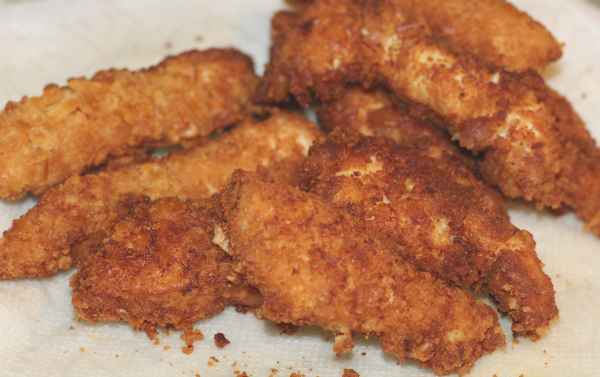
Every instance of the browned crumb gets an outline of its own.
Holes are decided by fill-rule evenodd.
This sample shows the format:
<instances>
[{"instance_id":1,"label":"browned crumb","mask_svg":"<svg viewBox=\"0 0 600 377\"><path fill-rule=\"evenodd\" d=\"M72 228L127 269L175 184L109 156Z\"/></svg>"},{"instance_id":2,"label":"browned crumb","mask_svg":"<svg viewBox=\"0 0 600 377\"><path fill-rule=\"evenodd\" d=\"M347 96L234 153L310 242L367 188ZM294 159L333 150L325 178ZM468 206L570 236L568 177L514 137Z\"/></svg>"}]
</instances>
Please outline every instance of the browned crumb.
<instances>
[{"instance_id":1,"label":"browned crumb","mask_svg":"<svg viewBox=\"0 0 600 377\"><path fill-rule=\"evenodd\" d=\"M518 339L513 337L512 342L514 344L519 344L520 342Z\"/></svg>"},{"instance_id":2,"label":"browned crumb","mask_svg":"<svg viewBox=\"0 0 600 377\"><path fill-rule=\"evenodd\" d=\"M298 332L300 327L289 323L277 323L277 327L280 331L280 335L286 334L290 336Z\"/></svg>"},{"instance_id":3,"label":"browned crumb","mask_svg":"<svg viewBox=\"0 0 600 377\"><path fill-rule=\"evenodd\" d=\"M207 361L209 362L207 363L209 366L213 366L215 364L211 361Z\"/></svg>"},{"instance_id":4,"label":"browned crumb","mask_svg":"<svg viewBox=\"0 0 600 377\"><path fill-rule=\"evenodd\" d=\"M69 330L74 330L77 329L72 326L71 325Z\"/></svg>"},{"instance_id":5,"label":"browned crumb","mask_svg":"<svg viewBox=\"0 0 600 377\"><path fill-rule=\"evenodd\" d=\"M185 345L187 346L182 346L182 352L185 354L191 354L193 352L194 348L194 346L192 345Z\"/></svg>"},{"instance_id":6,"label":"browned crumb","mask_svg":"<svg viewBox=\"0 0 600 377\"><path fill-rule=\"evenodd\" d=\"M231 365L233 367L237 365L237 361L233 361L235 362Z\"/></svg>"},{"instance_id":7,"label":"browned crumb","mask_svg":"<svg viewBox=\"0 0 600 377\"><path fill-rule=\"evenodd\" d=\"M238 377L249 377L246 372L247 371L243 371L241 375Z\"/></svg>"},{"instance_id":8,"label":"browned crumb","mask_svg":"<svg viewBox=\"0 0 600 377\"><path fill-rule=\"evenodd\" d=\"M278 373L278 370L274 368L273 369L272 367L271 372L274 374Z\"/></svg>"},{"instance_id":9,"label":"browned crumb","mask_svg":"<svg viewBox=\"0 0 600 377\"><path fill-rule=\"evenodd\" d=\"M77 321L77 317L72 317L71 320L73 321Z\"/></svg>"},{"instance_id":10,"label":"browned crumb","mask_svg":"<svg viewBox=\"0 0 600 377\"><path fill-rule=\"evenodd\" d=\"M219 362L217 358L213 356L212 356L208 359L210 359L215 362Z\"/></svg>"},{"instance_id":11,"label":"browned crumb","mask_svg":"<svg viewBox=\"0 0 600 377\"><path fill-rule=\"evenodd\" d=\"M171 348L170 346L166 345L164 345L163 347L163 351L164 349L165 351Z\"/></svg>"},{"instance_id":12,"label":"browned crumb","mask_svg":"<svg viewBox=\"0 0 600 377\"><path fill-rule=\"evenodd\" d=\"M160 343L160 339L158 338L156 338L154 342L155 345L158 345Z\"/></svg>"},{"instance_id":13,"label":"browned crumb","mask_svg":"<svg viewBox=\"0 0 600 377\"><path fill-rule=\"evenodd\" d=\"M366 352L362 352L361 354L362 356L366 356Z\"/></svg>"},{"instance_id":14,"label":"browned crumb","mask_svg":"<svg viewBox=\"0 0 600 377\"><path fill-rule=\"evenodd\" d=\"M170 364L168 365L173 366L173 363L171 362L168 363Z\"/></svg>"},{"instance_id":15,"label":"browned crumb","mask_svg":"<svg viewBox=\"0 0 600 377\"><path fill-rule=\"evenodd\" d=\"M342 377L359 377L359 374L355 371L352 369L344 369L344 373Z\"/></svg>"},{"instance_id":16,"label":"browned crumb","mask_svg":"<svg viewBox=\"0 0 600 377\"><path fill-rule=\"evenodd\" d=\"M194 377L201 377L200 374L196 374L196 376Z\"/></svg>"},{"instance_id":17,"label":"browned crumb","mask_svg":"<svg viewBox=\"0 0 600 377\"><path fill-rule=\"evenodd\" d=\"M326 343L327 342L331 339L330 338L328 335L325 339Z\"/></svg>"},{"instance_id":18,"label":"browned crumb","mask_svg":"<svg viewBox=\"0 0 600 377\"><path fill-rule=\"evenodd\" d=\"M80 352L85 352L85 348L80 347L80 349L79 347Z\"/></svg>"},{"instance_id":19,"label":"browned crumb","mask_svg":"<svg viewBox=\"0 0 600 377\"><path fill-rule=\"evenodd\" d=\"M214 335L214 337L215 345L219 348L221 349L225 347L226 345L230 344L230 342L222 333L218 333Z\"/></svg>"}]
</instances>

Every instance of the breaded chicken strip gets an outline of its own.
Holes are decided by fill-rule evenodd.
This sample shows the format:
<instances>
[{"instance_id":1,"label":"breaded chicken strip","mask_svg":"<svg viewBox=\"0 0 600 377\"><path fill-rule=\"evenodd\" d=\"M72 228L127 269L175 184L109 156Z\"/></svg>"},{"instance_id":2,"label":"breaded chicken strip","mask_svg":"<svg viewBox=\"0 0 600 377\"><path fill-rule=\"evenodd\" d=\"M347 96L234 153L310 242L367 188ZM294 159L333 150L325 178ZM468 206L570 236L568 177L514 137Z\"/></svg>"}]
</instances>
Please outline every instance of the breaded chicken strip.
<instances>
[{"instance_id":1,"label":"breaded chicken strip","mask_svg":"<svg viewBox=\"0 0 600 377\"><path fill-rule=\"evenodd\" d=\"M538 100L533 90L520 80L518 75L503 71L497 71L478 65L470 58L459 58L435 44L424 26L404 16L401 8L392 0L371 1L331 0L317 0L294 21L276 32L271 62L267 66L264 77L258 87L255 99L265 102L278 102L286 100L291 92L302 106L308 104L314 92L322 101L338 97L349 83L358 83L367 88L380 81L398 97L429 108L444 118L448 133L464 147L483 155L482 175L491 183L498 186L508 196L536 200L539 205L555 207L560 205L562 193L555 180L561 168L561 153L560 135L555 123L551 108Z\"/></svg>"},{"instance_id":2,"label":"breaded chicken strip","mask_svg":"<svg viewBox=\"0 0 600 377\"><path fill-rule=\"evenodd\" d=\"M562 54L562 46L544 26L505 0L394 0L401 8L404 14L414 19L423 19L432 32L434 40L443 47L456 54L474 55L483 64L494 67L504 67L511 71L521 72L531 69L541 72L550 63L560 58ZM314 0L286 0L296 12L303 12Z\"/></svg>"},{"instance_id":3,"label":"breaded chicken strip","mask_svg":"<svg viewBox=\"0 0 600 377\"><path fill-rule=\"evenodd\" d=\"M505 67L510 71L522 72L530 68L540 72L550 63L560 58L562 54L562 47L544 26L505 0L392 0L402 7L404 13L413 18L423 18L432 31L435 40L450 51L459 54L475 55L482 64L496 67Z\"/></svg>"},{"instance_id":4,"label":"breaded chicken strip","mask_svg":"<svg viewBox=\"0 0 600 377\"><path fill-rule=\"evenodd\" d=\"M209 135L214 131L237 123L259 110L249 99L257 84L251 59L240 52L230 49L211 49L202 52L192 51L168 58L155 67L141 71L113 70L99 72L91 79L79 78L69 80L67 87L47 86L42 97L30 98L24 97L19 103L9 102L0 117L0 197L9 200L19 199L29 191L38 195L47 188L62 182L74 174L80 174L102 164L110 157L132 154L140 147L176 144L183 139Z\"/></svg>"},{"instance_id":5,"label":"breaded chicken strip","mask_svg":"<svg viewBox=\"0 0 600 377\"><path fill-rule=\"evenodd\" d=\"M564 192L564 203L569 207L573 208L577 215L586 222L583 229L593 231L596 236L600 237L600 151L583 122L564 97L552 90L547 90L549 101L553 103L554 114L559 128L564 136L563 141L563 168L560 173L558 183Z\"/></svg>"},{"instance_id":6,"label":"breaded chicken strip","mask_svg":"<svg viewBox=\"0 0 600 377\"><path fill-rule=\"evenodd\" d=\"M506 217L499 216L487 210L487 201L475 186L457 179L433 160L411 148L404 147L382 137L369 137L352 130L335 129L325 138L317 139L301 168L300 187L320 195L330 202L346 209L353 215L401 246L397 251L418 268L429 272L445 281L472 288L477 292L488 289L497 302L500 311L509 313L514 319L513 332L536 339L546 332L551 321L558 317L552 282L542 269L542 264L535 253L535 243L529 233L513 226Z\"/></svg>"},{"instance_id":7,"label":"breaded chicken strip","mask_svg":"<svg viewBox=\"0 0 600 377\"><path fill-rule=\"evenodd\" d=\"M101 248L84 261L80 270L69 279L73 292L73 306L80 317L90 322L126 320L136 329L144 329L151 337L156 331L156 326L172 327L176 329L191 330L194 322L210 317L222 311L225 305L234 304L253 308L261 305L262 298L256 289L245 284L243 277L231 270L231 256L212 242L218 213L212 200L184 201L173 198L163 198L151 203L146 196L146 200L132 207L128 216L111 230Z\"/></svg>"},{"instance_id":8,"label":"breaded chicken strip","mask_svg":"<svg viewBox=\"0 0 600 377\"><path fill-rule=\"evenodd\" d=\"M325 130L331 130L337 127L355 129L366 135L387 137L399 144L413 147L429 157L438 161L440 168L453 175L462 184L471 185L487 200L487 208L496 215L508 217L506 200L497 190L491 187L479 178L477 161L472 155L456 146L449 138L447 133L428 123L411 117L400 104L394 104L390 95L385 90L365 91L355 86L345 91L339 99L320 104L317 109L318 122Z\"/></svg>"},{"instance_id":9,"label":"breaded chicken strip","mask_svg":"<svg viewBox=\"0 0 600 377\"><path fill-rule=\"evenodd\" d=\"M494 311L469 293L450 286L415 268L399 257L399 247L364 226L343 210L336 208L317 195L303 192L283 183L266 181L252 173L237 171L227 189L222 192L226 222L225 232L229 242L224 248L234 257L233 270L245 275L249 284L258 288L265 299L257 315L271 320L299 325L317 325L336 334L334 351L340 355L353 349L352 332L358 332L382 338L382 349L403 361L410 357L441 375L453 372L466 374L477 358L506 344Z\"/></svg>"},{"instance_id":10,"label":"breaded chicken strip","mask_svg":"<svg viewBox=\"0 0 600 377\"><path fill-rule=\"evenodd\" d=\"M49 277L58 270L71 267L100 245L106 233L127 212L121 196L125 194L146 195L153 199L175 195L181 199L208 197L224 188L227 184L233 171L238 168L256 171L265 176L296 185L299 167L313 140L322 134L313 123L298 114L277 111L268 120L255 124L248 122L215 139L207 139L203 144L191 149L171 152L169 156L162 159L151 159L143 163L126 165L111 171L102 171L97 175L73 176L63 184L45 192L38 203L22 217L13 222L13 227L5 232L0 242L0 279L10 279L26 277Z\"/></svg>"}]
</instances>

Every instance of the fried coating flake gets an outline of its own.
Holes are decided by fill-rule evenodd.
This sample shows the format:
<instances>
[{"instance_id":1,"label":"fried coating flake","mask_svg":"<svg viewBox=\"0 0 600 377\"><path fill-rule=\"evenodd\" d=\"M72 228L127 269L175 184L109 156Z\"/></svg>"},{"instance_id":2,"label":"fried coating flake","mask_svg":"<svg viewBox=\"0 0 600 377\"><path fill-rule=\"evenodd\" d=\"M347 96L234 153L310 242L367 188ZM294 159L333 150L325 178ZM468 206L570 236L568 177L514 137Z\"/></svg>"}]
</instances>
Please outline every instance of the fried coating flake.
<instances>
[{"instance_id":1,"label":"fried coating flake","mask_svg":"<svg viewBox=\"0 0 600 377\"><path fill-rule=\"evenodd\" d=\"M499 216L488 210L485 197L472 185L460 181L444 170L433 160L415 150L394 143L389 139L365 136L355 131L336 129L327 137L316 140L301 168L300 187L318 194L330 202L348 210L351 214L401 246L397 251L405 260L445 281L472 288L478 292L488 289L497 302L499 310L510 314L514 320L513 333L537 339L548 330L550 322L558 317L552 281L542 270L542 264L535 253L535 244L530 234L513 226L506 217Z\"/></svg>"},{"instance_id":2,"label":"fried coating flake","mask_svg":"<svg viewBox=\"0 0 600 377\"><path fill-rule=\"evenodd\" d=\"M366 135L386 137L399 144L413 147L439 163L440 168L451 174L462 184L472 185L487 200L487 208L496 215L508 217L506 200L497 190L491 187L481 179L478 169L478 160L466 151L459 148L451 141L447 133L427 122L411 117L403 105L395 103L389 93L380 88L374 91L366 91L355 86L345 91L340 98L320 104L317 109L318 122L325 130L331 130L337 127L355 129Z\"/></svg>"},{"instance_id":3,"label":"fried coating flake","mask_svg":"<svg viewBox=\"0 0 600 377\"><path fill-rule=\"evenodd\" d=\"M316 195L300 191L286 184L266 181L252 173L236 171L230 184L222 194L226 223L225 232L229 239L228 251L234 258L233 270L245 275L249 284L259 289L265 298L258 315L271 320L299 325L317 325L336 334L334 350L338 354L350 351L353 347L352 332L359 332L382 339L382 348L402 361L410 357L441 375L453 372L465 375L479 356L506 344L494 311L469 293L450 286L409 264L399 257L399 247L361 224L345 211L335 207Z\"/></svg>"},{"instance_id":4,"label":"fried coating flake","mask_svg":"<svg viewBox=\"0 0 600 377\"><path fill-rule=\"evenodd\" d=\"M127 206L122 204L122 194L147 195L152 199L176 195L179 199L208 197L224 188L230 180L231 173L238 168L256 171L270 178L296 184L299 167L313 140L322 134L315 125L298 114L275 111L271 118L259 123L250 121L217 138L208 138L201 144L191 149L171 152L168 157L125 165L113 170L102 171L97 175L73 176L63 184L45 192L38 203L23 216L13 222L13 227L5 232L0 242L0 280L27 277L49 277L59 269L66 269L86 257L92 250L100 245L107 231L121 218L125 215Z\"/></svg>"},{"instance_id":5,"label":"fried coating flake","mask_svg":"<svg viewBox=\"0 0 600 377\"><path fill-rule=\"evenodd\" d=\"M186 330L192 330L194 322L210 317L222 311L226 305L233 304L257 308L263 301L257 290L244 283L244 279L231 269L231 257L213 242L218 213L212 200L184 201L173 198L162 198L152 202L147 198L131 208L129 214L110 231L101 248L93 253L82 265L80 270L70 278L70 284L73 289L73 306L80 317L90 322L123 320L130 323L136 330L141 328L152 334L157 326Z\"/></svg>"},{"instance_id":6,"label":"fried coating flake","mask_svg":"<svg viewBox=\"0 0 600 377\"><path fill-rule=\"evenodd\" d=\"M47 188L62 182L74 174L81 174L105 162L107 158L133 154L140 147L174 145L183 139L209 135L215 130L236 124L251 114L263 111L252 104L250 97L257 83L251 59L240 52L230 49L211 49L204 51L192 51L168 58L155 67L141 71L111 70L98 72L92 79L78 78L69 80L66 87L46 86L42 97L24 98L18 103L9 102L0 115L0 196L6 200L20 199L28 192L40 194Z\"/></svg>"},{"instance_id":7,"label":"fried coating flake","mask_svg":"<svg viewBox=\"0 0 600 377\"><path fill-rule=\"evenodd\" d=\"M399 98L432 110L445 120L446 129L461 146L483 155L482 175L491 183L498 186L506 196L535 200L541 206L558 207L562 199L562 192L555 182L561 167L561 154L560 135L550 108L536 97L534 90L521 81L519 75L482 66L469 57L458 57L438 46L432 39L427 27L409 18L393 0L381 1L317 0L285 27L277 24L280 29L275 34L271 61L267 66L254 98L264 102L284 102L291 93L301 105L307 105L314 94L323 101L338 97L349 83L357 83L366 88L381 82Z\"/></svg>"},{"instance_id":8,"label":"fried coating flake","mask_svg":"<svg viewBox=\"0 0 600 377\"><path fill-rule=\"evenodd\" d=\"M544 26L505 0L394 0L409 15L414 18L423 18L433 34L434 40L452 52L476 56L482 64L497 67L505 67L510 71L522 72L531 68L541 73L550 62L560 59L562 52L562 46Z\"/></svg>"}]
</instances>

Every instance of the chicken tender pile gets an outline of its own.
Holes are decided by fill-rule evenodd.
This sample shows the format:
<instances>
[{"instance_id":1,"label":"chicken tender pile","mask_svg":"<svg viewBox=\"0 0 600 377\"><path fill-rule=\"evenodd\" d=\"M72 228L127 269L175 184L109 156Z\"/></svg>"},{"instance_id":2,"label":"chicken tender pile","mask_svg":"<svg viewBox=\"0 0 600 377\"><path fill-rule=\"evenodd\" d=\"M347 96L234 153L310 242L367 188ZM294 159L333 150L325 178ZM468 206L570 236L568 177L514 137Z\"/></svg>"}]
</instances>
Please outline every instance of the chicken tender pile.
<instances>
[{"instance_id":1,"label":"chicken tender pile","mask_svg":"<svg viewBox=\"0 0 600 377\"><path fill-rule=\"evenodd\" d=\"M561 211L573 209L600 238L600 151L567 100L546 85L539 73L562 54L562 45L541 25L503 0L292 0L294 11L277 12L272 21L273 54L261 79L254 74L252 59L233 49L192 51L168 58L156 66L142 71L114 70L98 72L92 79L71 79L65 87L47 86L42 96L9 103L0 115L0 198L15 201L28 193L41 194L40 200L0 238L0 280L50 277L61 269L80 268L70 279L76 313L88 322L124 320L153 337L158 326L184 330L188 340L202 335L192 333L195 322L209 319L231 304L260 318L292 326L315 325L335 334L334 353L352 352L354 332L381 338L381 348L403 362L410 358L439 375L468 373L479 357L507 345L495 311L472 293L486 292L512 320L512 335L539 341L559 316L553 285L537 255L532 234L509 223L506 196ZM315 104L319 127L293 108ZM163 158L148 157L152 148L180 145Z\"/></svg>"}]
</instances>

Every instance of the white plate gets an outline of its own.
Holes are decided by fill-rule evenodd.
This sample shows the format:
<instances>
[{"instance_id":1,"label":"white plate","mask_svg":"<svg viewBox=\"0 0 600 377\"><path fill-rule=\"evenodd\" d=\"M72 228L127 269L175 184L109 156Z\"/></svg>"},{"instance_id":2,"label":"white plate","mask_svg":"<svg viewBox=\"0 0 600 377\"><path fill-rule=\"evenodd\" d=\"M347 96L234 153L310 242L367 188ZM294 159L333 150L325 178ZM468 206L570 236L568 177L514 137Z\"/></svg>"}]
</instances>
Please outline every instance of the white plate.
<instances>
[{"instance_id":1,"label":"white plate","mask_svg":"<svg viewBox=\"0 0 600 377\"><path fill-rule=\"evenodd\" d=\"M413 362L398 366L394 358L381 352L377 340L355 336L357 345L353 353L338 357L332 352L333 339L319 328L307 328L292 336L281 335L272 323L257 320L253 315L241 315L230 309L212 319L195 325L206 335L206 339L196 342L196 349L190 356L181 353L179 333L160 334L160 345L153 345L142 332L133 332L128 324L76 322L67 279L75 270L61 272L52 279L0 282L0 376L50 376L234 376L235 370L257 376L287 376L298 371L307 376L342 376L344 368L352 368L363 376L433 376L432 372L421 368ZM25 95L38 97L45 85L52 82L64 85L68 77L89 76L98 70L113 67L139 68L157 63L166 55L193 48L234 46L253 56L260 73L268 57L270 18L274 11L283 7L279 0L243 1L83 0L0 0L0 105ZM538 244L537 251L554 283L561 318L538 343L523 339L479 360L471 371L470 376L585 376L600 373L600 240L581 231L582 223L571 214L559 218L516 204L511 206L510 214L515 224L532 232ZM581 0L517 0L516 4L542 22L566 45L564 57L549 69L546 76L550 84L569 98L596 138L600 137L600 11L594 6ZM0 202L0 229L7 229L12 221L33 205L36 199L29 197L15 203ZM223 332L232 343L222 350L215 348L212 335ZM510 320L502 318L502 327L510 339ZM211 355L219 361L209 365Z\"/></svg>"}]
</instances>

